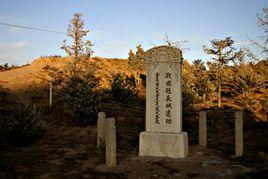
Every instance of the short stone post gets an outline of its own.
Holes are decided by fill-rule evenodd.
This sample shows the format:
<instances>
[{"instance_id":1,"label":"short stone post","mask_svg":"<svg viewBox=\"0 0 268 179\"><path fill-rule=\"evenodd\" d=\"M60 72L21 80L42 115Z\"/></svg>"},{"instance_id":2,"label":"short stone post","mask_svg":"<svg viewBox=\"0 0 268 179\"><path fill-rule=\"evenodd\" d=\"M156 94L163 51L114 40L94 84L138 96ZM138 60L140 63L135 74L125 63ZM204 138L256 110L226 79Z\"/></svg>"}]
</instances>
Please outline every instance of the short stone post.
<instances>
[{"instance_id":1,"label":"short stone post","mask_svg":"<svg viewBox=\"0 0 268 179\"><path fill-rule=\"evenodd\" d=\"M51 109L52 105L52 89L53 85L52 87L52 82L49 82L49 88L50 86L49 91L49 106Z\"/></svg>"},{"instance_id":2,"label":"short stone post","mask_svg":"<svg viewBox=\"0 0 268 179\"><path fill-rule=\"evenodd\" d=\"M116 136L115 119L113 118L106 118L105 122L106 138L106 165L109 166L116 166Z\"/></svg>"},{"instance_id":3,"label":"short stone post","mask_svg":"<svg viewBox=\"0 0 268 179\"><path fill-rule=\"evenodd\" d=\"M97 147L104 146L105 142L105 120L106 116L105 112L100 112L98 113L97 128Z\"/></svg>"},{"instance_id":4,"label":"short stone post","mask_svg":"<svg viewBox=\"0 0 268 179\"><path fill-rule=\"evenodd\" d=\"M203 147L207 147L207 122L206 113L205 111L201 111L200 113L199 111L199 145Z\"/></svg>"},{"instance_id":5,"label":"short stone post","mask_svg":"<svg viewBox=\"0 0 268 179\"><path fill-rule=\"evenodd\" d=\"M235 114L235 149L236 157L242 157L243 155L243 116L241 111L237 111Z\"/></svg>"}]
</instances>

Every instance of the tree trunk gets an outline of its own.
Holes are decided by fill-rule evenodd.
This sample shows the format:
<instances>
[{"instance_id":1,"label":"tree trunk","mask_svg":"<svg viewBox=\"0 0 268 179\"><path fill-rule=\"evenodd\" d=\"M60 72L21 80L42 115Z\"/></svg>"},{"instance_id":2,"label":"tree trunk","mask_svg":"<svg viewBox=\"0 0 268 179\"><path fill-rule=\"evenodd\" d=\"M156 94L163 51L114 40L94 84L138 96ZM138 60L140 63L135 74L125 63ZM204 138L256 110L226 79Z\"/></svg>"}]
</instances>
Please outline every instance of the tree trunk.
<instances>
[{"instance_id":1,"label":"tree trunk","mask_svg":"<svg viewBox=\"0 0 268 179\"><path fill-rule=\"evenodd\" d=\"M203 94L202 98L203 96L203 101L206 101L206 94L204 92Z\"/></svg>"},{"instance_id":2,"label":"tree trunk","mask_svg":"<svg viewBox=\"0 0 268 179\"><path fill-rule=\"evenodd\" d=\"M220 109L221 105L221 85L219 85L218 94L218 106Z\"/></svg>"}]
</instances>

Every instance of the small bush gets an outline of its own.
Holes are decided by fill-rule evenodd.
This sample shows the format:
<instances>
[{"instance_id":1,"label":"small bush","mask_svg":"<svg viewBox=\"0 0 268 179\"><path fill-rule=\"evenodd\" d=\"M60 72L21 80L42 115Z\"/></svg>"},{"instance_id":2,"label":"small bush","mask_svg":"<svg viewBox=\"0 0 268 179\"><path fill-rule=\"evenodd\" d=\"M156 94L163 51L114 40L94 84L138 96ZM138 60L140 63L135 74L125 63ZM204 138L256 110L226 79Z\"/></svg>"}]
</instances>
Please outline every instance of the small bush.
<instances>
[{"instance_id":1,"label":"small bush","mask_svg":"<svg viewBox=\"0 0 268 179\"><path fill-rule=\"evenodd\" d=\"M127 76L126 74L122 73L121 74L117 74L113 76L113 79L111 89L113 99L119 102L126 104L133 104L138 102L138 93L139 93L137 88L135 78L132 76Z\"/></svg>"},{"instance_id":2,"label":"small bush","mask_svg":"<svg viewBox=\"0 0 268 179\"><path fill-rule=\"evenodd\" d=\"M182 108L183 114L187 114L188 113L192 110L193 110L193 105L195 102L196 101L195 98L194 92L186 88L183 88L182 97Z\"/></svg>"},{"instance_id":3,"label":"small bush","mask_svg":"<svg viewBox=\"0 0 268 179\"><path fill-rule=\"evenodd\" d=\"M63 104L66 110L72 117L74 123L80 126L87 125L96 122L97 113L100 107L101 103L101 95L98 88L99 83L99 79L95 76L99 68L98 63L92 62L86 58L81 58L81 60L72 62L67 64L65 68L61 70L57 68L48 66L48 65L43 68L51 79L54 87L55 101Z\"/></svg>"},{"instance_id":4,"label":"small bush","mask_svg":"<svg viewBox=\"0 0 268 179\"><path fill-rule=\"evenodd\" d=\"M11 112L12 114L8 117L3 117L0 122L0 126L1 132L2 137L1 137L4 142L7 143L18 145L27 145L32 143L33 142L38 138L42 136L43 132L42 123L43 125L41 109L34 108L36 107L28 104L29 103L18 102Z\"/></svg>"},{"instance_id":5,"label":"small bush","mask_svg":"<svg viewBox=\"0 0 268 179\"><path fill-rule=\"evenodd\" d=\"M66 85L64 89L64 105L67 109L69 113L73 116L74 121L76 124L81 126L96 122L95 121L97 116L97 113L100 107L101 101L100 95L95 91L94 91L98 84L98 80L93 77L85 79L78 76L72 76L66 83Z\"/></svg>"}]
</instances>

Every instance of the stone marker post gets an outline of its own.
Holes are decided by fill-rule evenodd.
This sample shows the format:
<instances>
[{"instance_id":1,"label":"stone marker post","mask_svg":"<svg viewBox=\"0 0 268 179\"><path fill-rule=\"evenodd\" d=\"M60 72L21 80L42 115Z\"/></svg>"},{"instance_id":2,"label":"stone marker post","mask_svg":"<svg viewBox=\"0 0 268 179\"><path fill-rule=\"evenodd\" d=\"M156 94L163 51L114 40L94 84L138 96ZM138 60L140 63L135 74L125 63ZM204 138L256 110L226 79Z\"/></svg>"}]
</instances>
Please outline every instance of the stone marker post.
<instances>
[{"instance_id":1,"label":"stone marker post","mask_svg":"<svg viewBox=\"0 0 268 179\"><path fill-rule=\"evenodd\" d=\"M105 120L106 116L105 112L100 112L98 113L97 128L97 147L104 146L105 142Z\"/></svg>"},{"instance_id":2,"label":"stone marker post","mask_svg":"<svg viewBox=\"0 0 268 179\"><path fill-rule=\"evenodd\" d=\"M207 145L207 122L206 113L205 111L201 111L200 113L199 111L199 145L203 147L206 147Z\"/></svg>"},{"instance_id":3,"label":"stone marker post","mask_svg":"<svg viewBox=\"0 0 268 179\"><path fill-rule=\"evenodd\" d=\"M106 118L105 124L106 132L106 165L109 166L116 166L116 136L115 119L113 118Z\"/></svg>"},{"instance_id":4,"label":"stone marker post","mask_svg":"<svg viewBox=\"0 0 268 179\"><path fill-rule=\"evenodd\" d=\"M52 105L52 86L53 88L52 82L49 82L49 106L51 109Z\"/></svg>"},{"instance_id":5,"label":"stone marker post","mask_svg":"<svg viewBox=\"0 0 268 179\"><path fill-rule=\"evenodd\" d=\"M243 116L241 111L237 111L235 114L235 152L237 157L242 157L243 155Z\"/></svg>"},{"instance_id":6,"label":"stone marker post","mask_svg":"<svg viewBox=\"0 0 268 179\"><path fill-rule=\"evenodd\" d=\"M145 59L147 68L146 83L146 131L141 133L140 134L139 156L157 156L177 158L185 158L188 154L188 136L186 132L182 132L182 87L181 83L182 61L182 53L180 49L168 46L158 46L160 47L155 47L149 50L145 53Z\"/></svg>"}]
</instances>

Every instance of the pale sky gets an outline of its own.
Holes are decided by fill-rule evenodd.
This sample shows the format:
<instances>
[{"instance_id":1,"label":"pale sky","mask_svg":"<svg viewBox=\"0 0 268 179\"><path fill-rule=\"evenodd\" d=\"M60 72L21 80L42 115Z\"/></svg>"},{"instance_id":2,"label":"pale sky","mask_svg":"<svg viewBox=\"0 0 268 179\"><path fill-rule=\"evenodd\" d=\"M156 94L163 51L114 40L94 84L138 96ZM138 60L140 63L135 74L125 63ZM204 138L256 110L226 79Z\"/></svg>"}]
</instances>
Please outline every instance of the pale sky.
<instances>
[{"instance_id":1,"label":"pale sky","mask_svg":"<svg viewBox=\"0 0 268 179\"><path fill-rule=\"evenodd\" d=\"M198 58L205 60L209 57L204 55L202 45L209 45L209 41L213 39L222 39L229 36L236 42L235 45L238 48L242 46L250 46L249 39L259 40L263 33L256 23L256 14L262 12L262 8L267 7L268 0L152 0L48 0L0 0L0 22L51 30L63 32L66 32L67 26L74 13L79 12L83 14L86 29L90 29L91 33L86 37L92 42L114 53L114 54L109 53L100 48L94 47L94 56L127 58L128 54L130 48L135 49L136 44L141 44L146 51L154 45L162 45L164 36L167 32L170 39L175 41L184 40L190 41L186 45L190 50L184 52L184 58L188 59L192 61ZM22 29L0 25L0 64L6 63L13 64L24 64L43 55L66 55L64 51L60 49L62 42L66 37L65 35Z\"/></svg>"}]
</instances>

